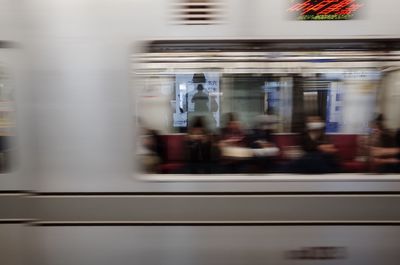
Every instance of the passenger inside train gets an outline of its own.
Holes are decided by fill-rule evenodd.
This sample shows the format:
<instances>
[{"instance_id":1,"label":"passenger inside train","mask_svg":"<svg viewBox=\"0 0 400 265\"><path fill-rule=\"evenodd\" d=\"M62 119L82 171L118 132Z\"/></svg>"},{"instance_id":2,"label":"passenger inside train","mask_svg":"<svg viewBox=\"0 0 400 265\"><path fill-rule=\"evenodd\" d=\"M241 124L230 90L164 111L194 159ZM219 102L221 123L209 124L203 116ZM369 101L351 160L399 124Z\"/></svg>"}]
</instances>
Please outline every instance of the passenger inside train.
<instances>
[{"instance_id":1,"label":"passenger inside train","mask_svg":"<svg viewBox=\"0 0 400 265\"><path fill-rule=\"evenodd\" d=\"M212 138L207 128L207 126L203 116L197 116L192 120L192 124L189 128L188 133L185 140L185 150L187 159L186 166L186 171L189 173L211 173L212 149L213 147Z\"/></svg>"},{"instance_id":2,"label":"passenger inside train","mask_svg":"<svg viewBox=\"0 0 400 265\"><path fill-rule=\"evenodd\" d=\"M370 146L370 150L371 154L372 164L377 172L384 173L391 173L400 172L400 155L399 134L400 130L397 130L396 134L391 133L387 128L385 128L383 115L379 115L371 124Z\"/></svg>"},{"instance_id":3,"label":"passenger inside train","mask_svg":"<svg viewBox=\"0 0 400 265\"><path fill-rule=\"evenodd\" d=\"M303 173L307 174L313 173L317 174L328 173L336 173L340 171L340 167L337 161L337 149L329 140L325 133L325 124L319 116L310 116L306 118L306 125L304 131L301 135L300 141L299 143L304 154L299 158L293 161L288 167L288 171L292 173Z\"/></svg>"},{"instance_id":4,"label":"passenger inside train","mask_svg":"<svg viewBox=\"0 0 400 265\"><path fill-rule=\"evenodd\" d=\"M277 133L275 129L281 125L277 116L265 114L253 116L253 127L245 127L239 117L238 113L230 112L225 114L225 125L220 129L212 131L207 123L207 116L203 115L193 116L187 129L187 133L158 135L156 130L142 127L140 139L141 144L138 152L141 156L142 169L148 173L168 173L201 174L224 173L289 173L316 174L350 172L368 172L391 173L400 171L400 158L399 131L395 132L386 130L382 114L372 121L369 128L371 132L367 138L365 134L327 134L326 120L319 116L311 115L306 117L303 130L299 132L283 133ZM363 160L356 156L364 155L370 158ZM367 150L361 154L356 152L360 150Z\"/></svg>"}]
</instances>

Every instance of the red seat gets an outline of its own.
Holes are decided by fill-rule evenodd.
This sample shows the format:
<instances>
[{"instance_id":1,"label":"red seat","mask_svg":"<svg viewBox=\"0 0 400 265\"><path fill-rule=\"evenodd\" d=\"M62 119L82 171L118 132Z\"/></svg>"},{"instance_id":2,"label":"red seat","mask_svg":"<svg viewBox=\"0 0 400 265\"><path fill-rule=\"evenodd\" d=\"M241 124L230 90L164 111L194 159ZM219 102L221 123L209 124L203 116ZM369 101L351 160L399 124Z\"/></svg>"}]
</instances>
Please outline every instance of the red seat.
<instances>
[{"instance_id":1,"label":"red seat","mask_svg":"<svg viewBox=\"0 0 400 265\"><path fill-rule=\"evenodd\" d=\"M331 141L335 146L338 150L338 155L341 162L342 168L345 172L363 172L367 171L368 167L367 163L355 160L357 155L358 143L358 135L354 135L350 134L342 135L338 134L336 135L330 135L329 137Z\"/></svg>"},{"instance_id":2,"label":"red seat","mask_svg":"<svg viewBox=\"0 0 400 265\"><path fill-rule=\"evenodd\" d=\"M365 162L358 161L352 160L354 161L345 161L341 162L342 168L345 172L349 172L354 173L364 172L368 171L368 164Z\"/></svg>"},{"instance_id":3,"label":"red seat","mask_svg":"<svg viewBox=\"0 0 400 265\"><path fill-rule=\"evenodd\" d=\"M172 135L164 135L163 137L166 144L165 146L166 148L166 156L168 161L182 161L184 158L184 147L185 135L183 134L174 134Z\"/></svg>"},{"instance_id":4,"label":"red seat","mask_svg":"<svg viewBox=\"0 0 400 265\"><path fill-rule=\"evenodd\" d=\"M185 134L173 134L171 135L162 135L162 139L165 145L165 157L166 161L160 166L161 173L170 173L176 171L184 166L184 148Z\"/></svg>"},{"instance_id":5,"label":"red seat","mask_svg":"<svg viewBox=\"0 0 400 265\"><path fill-rule=\"evenodd\" d=\"M335 146L338 150L338 155L342 161L350 161L354 160L357 154L358 143L357 138L358 140L358 135L341 135L337 134L339 135L331 135L329 136L330 140Z\"/></svg>"},{"instance_id":6,"label":"red seat","mask_svg":"<svg viewBox=\"0 0 400 265\"><path fill-rule=\"evenodd\" d=\"M338 150L338 154L343 170L347 172L364 172L369 168L366 162L355 161L358 145L358 135L350 135L336 134L334 135L329 135L330 142L335 145ZM183 167L185 163L185 148L184 144L185 138L185 134L172 134L170 135L163 135L162 139L165 144L165 162L160 167L161 173L168 173L175 172ZM275 143L281 151L290 146L296 146L300 145L300 136L297 134L275 134L274 139ZM285 159L282 153L280 158Z\"/></svg>"},{"instance_id":7,"label":"red seat","mask_svg":"<svg viewBox=\"0 0 400 265\"><path fill-rule=\"evenodd\" d=\"M280 159L286 159L283 152L282 151L291 146L299 146L300 144L300 136L297 134L276 134L273 136L274 142L276 145L281 151Z\"/></svg>"},{"instance_id":8,"label":"red seat","mask_svg":"<svg viewBox=\"0 0 400 265\"><path fill-rule=\"evenodd\" d=\"M337 156L338 155L342 169L346 172L364 172L368 170L368 164L364 162L358 161L355 160L357 154L358 144L358 135L350 134L337 134L333 135L328 135L332 145L333 143L338 150ZM290 146L296 146L300 145L300 135L296 134L274 134L274 140L277 146L282 150ZM282 153L280 159L285 159Z\"/></svg>"},{"instance_id":9,"label":"red seat","mask_svg":"<svg viewBox=\"0 0 400 265\"><path fill-rule=\"evenodd\" d=\"M275 144L280 148L285 147L291 146L295 146L299 145L299 135L297 134L275 134L274 137Z\"/></svg>"}]
</instances>

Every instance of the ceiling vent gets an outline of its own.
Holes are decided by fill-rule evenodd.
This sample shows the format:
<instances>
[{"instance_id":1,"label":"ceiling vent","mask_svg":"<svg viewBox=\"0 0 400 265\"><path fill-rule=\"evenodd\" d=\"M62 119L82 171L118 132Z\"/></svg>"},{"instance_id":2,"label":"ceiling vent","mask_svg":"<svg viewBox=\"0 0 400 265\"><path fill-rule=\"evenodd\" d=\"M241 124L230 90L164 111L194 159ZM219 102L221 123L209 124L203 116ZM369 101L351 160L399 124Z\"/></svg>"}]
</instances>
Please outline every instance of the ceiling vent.
<instances>
[{"instance_id":1,"label":"ceiling vent","mask_svg":"<svg viewBox=\"0 0 400 265\"><path fill-rule=\"evenodd\" d=\"M173 19L174 23L178 24L193 25L202 25L221 24L222 20L223 5L220 0L177 0L173 5Z\"/></svg>"}]
</instances>

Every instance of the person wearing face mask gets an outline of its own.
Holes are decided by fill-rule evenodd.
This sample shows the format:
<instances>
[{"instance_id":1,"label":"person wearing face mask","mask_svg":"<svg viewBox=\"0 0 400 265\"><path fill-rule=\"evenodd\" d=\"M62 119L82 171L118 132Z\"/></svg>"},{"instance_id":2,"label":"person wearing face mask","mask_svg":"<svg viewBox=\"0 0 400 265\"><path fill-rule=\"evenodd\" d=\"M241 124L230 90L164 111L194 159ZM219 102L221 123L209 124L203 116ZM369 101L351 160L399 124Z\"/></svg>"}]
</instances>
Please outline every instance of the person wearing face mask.
<instances>
[{"instance_id":1,"label":"person wearing face mask","mask_svg":"<svg viewBox=\"0 0 400 265\"><path fill-rule=\"evenodd\" d=\"M294 173L313 173L318 174L339 172L339 164L337 163L336 154L337 150L334 145L329 142L325 134L325 124L319 116L309 116L306 120L306 127L304 132L301 137L301 147L304 153L302 157L297 160L291 165L289 170Z\"/></svg>"},{"instance_id":2,"label":"person wearing face mask","mask_svg":"<svg viewBox=\"0 0 400 265\"><path fill-rule=\"evenodd\" d=\"M302 148L304 152L309 153L333 154L337 151L333 144L330 144L324 132L325 128L325 124L319 116L308 116L306 123L306 128L305 132L302 137Z\"/></svg>"}]
</instances>

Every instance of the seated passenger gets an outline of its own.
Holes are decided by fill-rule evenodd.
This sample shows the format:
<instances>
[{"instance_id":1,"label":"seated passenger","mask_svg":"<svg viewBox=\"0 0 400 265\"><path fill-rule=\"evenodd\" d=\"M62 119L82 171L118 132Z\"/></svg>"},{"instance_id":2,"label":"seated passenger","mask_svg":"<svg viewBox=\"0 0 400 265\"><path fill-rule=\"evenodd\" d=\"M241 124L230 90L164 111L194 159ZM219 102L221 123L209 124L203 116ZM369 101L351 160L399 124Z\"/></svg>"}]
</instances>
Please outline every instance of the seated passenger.
<instances>
[{"instance_id":1,"label":"seated passenger","mask_svg":"<svg viewBox=\"0 0 400 265\"><path fill-rule=\"evenodd\" d=\"M159 135L157 131L146 128L139 120L140 131L139 132L139 139L137 149L137 156L140 168L142 172L149 173L158 173L158 168L161 162L161 151L162 153L160 142Z\"/></svg>"},{"instance_id":2,"label":"seated passenger","mask_svg":"<svg viewBox=\"0 0 400 265\"><path fill-rule=\"evenodd\" d=\"M244 144L245 134L239 121L234 113L227 113L226 116L226 125L221 131L221 140L220 142L222 146L243 146Z\"/></svg>"},{"instance_id":3,"label":"seated passenger","mask_svg":"<svg viewBox=\"0 0 400 265\"><path fill-rule=\"evenodd\" d=\"M239 121L234 113L226 113L226 126L221 130L220 139L218 145L221 151L221 155L223 159L222 164L222 172L227 173L242 173L246 172L245 167L248 161L252 157L252 153L251 149L246 147L246 135Z\"/></svg>"},{"instance_id":4,"label":"seated passenger","mask_svg":"<svg viewBox=\"0 0 400 265\"><path fill-rule=\"evenodd\" d=\"M400 172L400 145L399 141L400 131L397 131L396 138L391 135L389 131L385 128L383 115L379 115L374 121L371 125L370 146L370 154L372 165L374 170L381 173L391 173Z\"/></svg>"},{"instance_id":5,"label":"seated passenger","mask_svg":"<svg viewBox=\"0 0 400 265\"><path fill-rule=\"evenodd\" d=\"M209 134L203 117L201 116L196 116L193 120L188 132L186 139L187 161L187 168L188 172L193 174L198 173L210 173L210 167L212 152L212 145L211 138Z\"/></svg>"},{"instance_id":6,"label":"seated passenger","mask_svg":"<svg viewBox=\"0 0 400 265\"><path fill-rule=\"evenodd\" d=\"M305 131L302 135L301 140L301 147L304 152L303 156L293 162L289 166L289 172L296 173L313 173L318 174L340 172L335 154L337 150L333 144L329 143L324 131L325 129L325 124L319 116L308 116L306 122L306 126Z\"/></svg>"},{"instance_id":7,"label":"seated passenger","mask_svg":"<svg viewBox=\"0 0 400 265\"><path fill-rule=\"evenodd\" d=\"M270 171L274 168L274 158L279 154L279 150L275 144L273 138L274 127L277 122L277 117L270 115L261 115L256 117L255 126L251 133L248 137L248 146L252 149L253 153L252 164L254 167L252 171L258 173Z\"/></svg>"}]
</instances>

